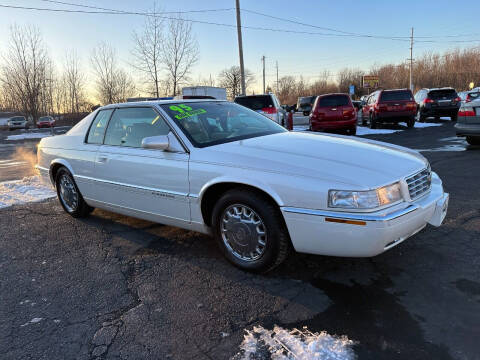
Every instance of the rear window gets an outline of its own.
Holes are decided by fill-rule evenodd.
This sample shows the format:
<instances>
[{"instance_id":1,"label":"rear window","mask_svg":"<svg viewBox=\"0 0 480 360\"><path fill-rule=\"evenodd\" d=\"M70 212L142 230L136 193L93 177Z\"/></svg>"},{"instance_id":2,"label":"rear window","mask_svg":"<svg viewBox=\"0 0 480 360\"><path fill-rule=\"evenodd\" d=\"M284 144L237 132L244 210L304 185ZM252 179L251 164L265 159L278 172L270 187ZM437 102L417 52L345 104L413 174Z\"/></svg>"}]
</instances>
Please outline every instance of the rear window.
<instances>
[{"instance_id":1,"label":"rear window","mask_svg":"<svg viewBox=\"0 0 480 360\"><path fill-rule=\"evenodd\" d=\"M333 95L329 96L326 96L319 99L319 103L318 106L323 107L330 107L349 106L350 104L350 100L348 96L344 95Z\"/></svg>"},{"instance_id":2,"label":"rear window","mask_svg":"<svg viewBox=\"0 0 480 360\"><path fill-rule=\"evenodd\" d=\"M413 101L413 97L411 92L406 90L401 90L397 91L384 91L381 96L380 101Z\"/></svg>"},{"instance_id":3,"label":"rear window","mask_svg":"<svg viewBox=\"0 0 480 360\"><path fill-rule=\"evenodd\" d=\"M299 99L299 103L303 105L304 104L313 104L314 101L316 97L314 96L311 96L307 97L300 97Z\"/></svg>"},{"instance_id":4,"label":"rear window","mask_svg":"<svg viewBox=\"0 0 480 360\"><path fill-rule=\"evenodd\" d=\"M234 102L239 104L256 111L257 110L261 110L262 108L266 108L271 106L273 107L274 105L271 97L269 96L248 96L246 97L240 97L236 98Z\"/></svg>"},{"instance_id":5,"label":"rear window","mask_svg":"<svg viewBox=\"0 0 480 360\"><path fill-rule=\"evenodd\" d=\"M429 92L428 96L429 98L434 100L443 99L453 99L457 97L457 94L455 90L451 89L446 89L448 90L433 90Z\"/></svg>"}]
</instances>

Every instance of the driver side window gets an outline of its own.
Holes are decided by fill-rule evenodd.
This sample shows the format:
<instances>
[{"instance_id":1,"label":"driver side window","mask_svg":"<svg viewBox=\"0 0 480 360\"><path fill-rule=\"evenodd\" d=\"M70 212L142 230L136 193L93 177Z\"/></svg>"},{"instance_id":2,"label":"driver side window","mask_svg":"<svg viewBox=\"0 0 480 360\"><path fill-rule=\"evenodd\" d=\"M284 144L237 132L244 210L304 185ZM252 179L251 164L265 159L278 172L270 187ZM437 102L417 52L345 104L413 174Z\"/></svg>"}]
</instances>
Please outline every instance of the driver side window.
<instances>
[{"instance_id":1,"label":"driver side window","mask_svg":"<svg viewBox=\"0 0 480 360\"><path fill-rule=\"evenodd\" d=\"M120 108L115 110L109 123L106 132L104 144L109 145L141 148L142 139L146 137L162 135L167 135L171 131L169 127L156 111L151 108L133 108Z\"/></svg>"}]
</instances>

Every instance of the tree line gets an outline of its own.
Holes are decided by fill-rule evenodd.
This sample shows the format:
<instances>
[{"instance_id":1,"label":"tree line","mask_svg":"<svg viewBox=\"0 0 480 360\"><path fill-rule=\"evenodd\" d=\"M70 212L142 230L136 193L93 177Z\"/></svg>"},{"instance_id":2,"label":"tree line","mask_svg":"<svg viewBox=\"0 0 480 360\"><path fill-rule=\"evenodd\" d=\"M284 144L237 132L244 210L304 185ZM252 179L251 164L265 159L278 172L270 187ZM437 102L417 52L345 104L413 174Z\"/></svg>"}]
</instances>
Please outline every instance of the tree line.
<instances>
[{"instance_id":1,"label":"tree line","mask_svg":"<svg viewBox=\"0 0 480 360\"><path fill-rule=\"evenodd\" d=\"M38 27L12 25L8 46L0 57L0 111L19 111L36 120L42 115L77 114L91 111L93 106L126 101L130 97L141 95L150 97L173 96L178 94L181 86L190 85L220 86L226 88L230 100L241 93L240 66L231 66L220 71L216 78L192 77L192 70L199 57L198 43L192 30L191 22L181 18L167 22L154 14L159 10L154 6L153 15L146 18L141 30L132 32L133 45L131 52L131 61L125 64L121 63L115 48L105 42L98 43L87 56L86 62L75 50L66 51L60 64L54 64ZM409 65L403 64L374 65L368 70L357 68L344 68L334 75L325 70L312 79L284 75L272 86L267 86L276 93L282 104L296 104L298 97L337 92L348 93L350 84L355 86L355 98L364 94L368 91L362 88L362 75L379 75L381 88L406 88L409 84ZM468 49L448 51L444 53L426 53L415 61L413 72L413 80L416 88L452 86L459 91L467 89L470 82L480 82L480 46ZM245 69L247 91L254 84L255 78L252 72Z\"/></svg>"},{"instance_id":2,"label":"tree line","mask_svg":"<svg viewBox=\"0 0 480 360\"><path fill-rule=\"evenodd\" d=\"M345 68L341 70L333 78L331 73L325 71L313 80L308 81L303 77L284 76L279 79L276 91L282 104L295 104L300 96L310 96L336 92L349 93L349 85L355 85L354 97L357 98L368 93L368 90L362 87L362 75L378 75L380 82L379 86L384 89L409 88L409 64L401 64L394 64L374 65L368 70L356 68ZM459 91L468 90L471 82L476 86L480 86L480 46L467 49L454 49L441 54L432 52L424 54L416 59L413 68L413 83L416 91L422 88L452 87Z\"/></svg>"}]
</instances>

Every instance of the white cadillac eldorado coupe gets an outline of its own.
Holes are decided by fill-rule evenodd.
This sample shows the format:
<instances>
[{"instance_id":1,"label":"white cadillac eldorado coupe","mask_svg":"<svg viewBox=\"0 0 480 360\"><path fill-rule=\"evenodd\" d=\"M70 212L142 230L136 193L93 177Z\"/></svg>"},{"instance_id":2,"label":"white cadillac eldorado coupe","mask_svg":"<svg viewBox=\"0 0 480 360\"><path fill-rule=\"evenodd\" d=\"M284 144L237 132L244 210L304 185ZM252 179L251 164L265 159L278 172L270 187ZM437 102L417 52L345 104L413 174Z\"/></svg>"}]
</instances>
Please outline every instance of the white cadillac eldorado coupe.
<instances>
[{"instance_id":1,"label":"white cadillac eldorado coupe","mask_svg":"<svg viewBox=\"0 0 480 360\"><path fill-rule=\"evenodd\" d=\"M369 140L350 137L289 132L269 119L249 109L230 102L213 100L170 100L107 105L90 114L64 135L42 138L38 148L38 171L55 186L62 207L73 217L86 216L96 207L131 216L213 235L227 258L238 267L253 271L267 271L284 261L291 246L298 252L336 256L367 257L379 254L397 245L429 224L440 226L446 214L449 196L444 192L440 178L432 171L426 159L417 152L401 147Z\"/></svg>"}]
</instances>

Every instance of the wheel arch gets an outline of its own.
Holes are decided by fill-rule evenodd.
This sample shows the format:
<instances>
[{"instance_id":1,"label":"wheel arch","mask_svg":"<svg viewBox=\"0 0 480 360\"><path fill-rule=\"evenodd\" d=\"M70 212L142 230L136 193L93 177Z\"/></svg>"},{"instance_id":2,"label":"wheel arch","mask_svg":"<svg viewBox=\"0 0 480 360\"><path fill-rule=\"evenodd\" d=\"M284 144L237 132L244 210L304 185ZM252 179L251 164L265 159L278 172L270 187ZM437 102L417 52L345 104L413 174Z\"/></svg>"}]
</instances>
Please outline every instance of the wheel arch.
<instances>
[{"instance_id":1,"label":"wheel arch","mask_svg":"<svg viewBox=\"0 0 480 360\"><path fill-rule=\"evenodd\" d=\"M64 167L74 176L74 172L70 164L66 160L62 159L55 159L51 161L49 171L50 179L53 185L56 186L56 180L55 182L57 172L59 168Z\"/></svg>"},{"instance_id":2,"label":"wheel arch","mask_svg":"<svg viewBox=\"0 0 480 360\"><path fill-rule=\"evenodd\" d=\"M283 202L278 194L265 184L260 184L254 181L240 181L232 179L218 179L217 181L211 182L204 185L199 195L199 203L203 220L207 226L211 226L211 219L214 205L224 193L232 189L242 188L247 189L263 196L273 204L279 207L283 206Z\"/></svg>"}]
</instances>

